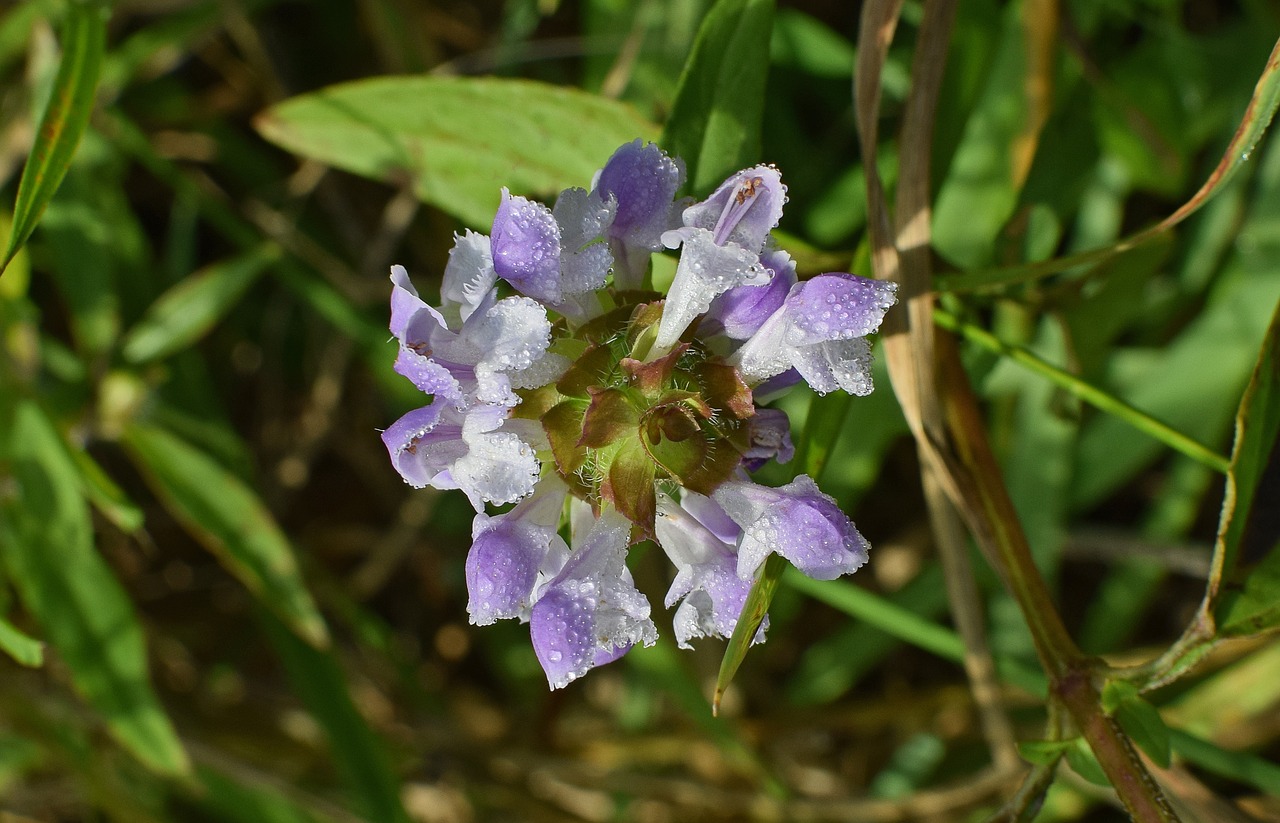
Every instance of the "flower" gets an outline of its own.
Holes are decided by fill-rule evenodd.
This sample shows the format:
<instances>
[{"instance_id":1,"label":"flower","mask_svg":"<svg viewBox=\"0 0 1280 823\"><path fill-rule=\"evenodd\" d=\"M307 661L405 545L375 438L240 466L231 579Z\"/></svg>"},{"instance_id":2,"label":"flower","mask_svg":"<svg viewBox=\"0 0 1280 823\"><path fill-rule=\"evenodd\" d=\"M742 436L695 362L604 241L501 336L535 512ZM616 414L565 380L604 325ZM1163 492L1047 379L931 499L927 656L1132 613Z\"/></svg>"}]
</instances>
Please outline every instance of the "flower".
<instances>
[{"instance_id":1,"label":"flower","mask_svg":"<svg viewBox=\"0 0 1280 823\"><path fill-rule=\"evenodd\" d=\"M805 574L816 579L827 580L854 572L867 561L869 546L852 522L839 508L834 499L820 491L814 481L806 475L802 475L781 488L771 488L740 480L729 481L717 489L713 497L743 533L738 543L737 570L738 577L750 578L772 552L780 554Z\"/></svg>"},{"instance_id":2,"label":"flower","mask_svg":"<svg viewBox=\"0 0 1280 823\"><path fill-rule=\"evenodd\" d=\"M630 542L630 522L617 511L605 509L561 569L540 594L530 615L531 635L534 650L553 688L561 688L590 669L617 659L638 642L650 646L656 642L657 632L651 619L649 602L635 587L625 563L626 550Z\"/></svg>"},{"instance_id":3,"label":"flower","mask_svg":"<svg viewBox=\"0 0 1280 823\"><path fill-rule=\"evenodd\" d=\"M824 394L839 388L861 397L872 391L870 347L864 337L878 328L886 311L896 302L896 284L842 273L828 273L792 286L782 304L739 349L731 359L748 379L758 382L795 368L816 392Z\"/></svg>"},{"instance_id":4,"label":"flower","mask_svg":"<svg viewBox=\"0 0 1280 823\"><path fill-rule=\"evenodd\" d=\"M715 635L727 639L732 633L752 585L752 580L737 575L737 543L743 532L714 501L695 492L686 491L679 502L664 494L659 498L656 528L657 540L678 571L664 600L668 609L677 602L682 601L673 618L673 627L679 648L691 648L691 639ZM767 614L752 643L763 642L768 623Z\"/></svg>"},{"instance_id":5,"label":"flower","mask_svg":"<svg viewBox=\"0 0 1280 823\"><path fill-rule=\"evenodd\" d=\"M805 475L777 489L758 485L748 475L770 461L788 462L794 453L788 417L760 402L804 379L816 391L870 392L868 341L896 297L893 285L835 272L799 281L794 260L772 238L787 197L778 169L762 165L734 174L701 203L676 199L685 168L654 145L637 140L619 148L586 188L566 188L551 208L504 189L489 235L467 231L457 236L442 278L440 306L426 304L401 266L392 267L391 330L399 345L394 368L430 398L382 432L392 463L411 486L463 490L476 510L466 568L469 619L479 626L510 618L529 624L533 649L553 689L657 639L650 606L625 565L629 546L646 537L658 542L676 570L665 600L681 648L700 637L730 637L766 557L775 552L812 577L830 580L865 564L869 547L850 519ZM664 248L680 251L674 279L665 295L650 290L649 257ZM767 615L752 640L764 641ZM508 511L490 514L486 507L512 505Z\"/></svg>"}]
</instances>

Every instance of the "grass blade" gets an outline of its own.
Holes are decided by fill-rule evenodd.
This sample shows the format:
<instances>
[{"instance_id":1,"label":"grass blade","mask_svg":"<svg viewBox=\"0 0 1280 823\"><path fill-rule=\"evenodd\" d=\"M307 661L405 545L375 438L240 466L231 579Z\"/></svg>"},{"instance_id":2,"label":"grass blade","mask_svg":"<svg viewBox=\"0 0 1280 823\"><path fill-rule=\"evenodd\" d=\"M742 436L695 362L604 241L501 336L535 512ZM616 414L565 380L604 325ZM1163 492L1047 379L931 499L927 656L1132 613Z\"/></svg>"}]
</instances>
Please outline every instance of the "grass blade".
<instances>
[{"instance_id":1,"label":"grass blade","mask_svg":"<svg viewBox=\"0 0 1280 823\"><path fill-rule=\"evenodd\" d=\"M19 184L14 210L13 227L0 263L0 274L26 242L65 175L89 119L105 50L107 9L98 2L69 2L63 40L63 54L52 92Z\"/></svg>"},{"instance_id":2,"label":"grass blade","mask_svg":"<svg viewBox=\"0 0 1280 823\"><path fill-rule=\"evenodd\" d=\"M984 270L939 278L939 290L955 292L987 291L1042 278L1077 267L1092 265L1152 240L1177 225L1200 208L1224 186L1248 160L1269 125L1280 103L1280 40L1269 57L1239 126L1218 164L1198 191L1176 211L1155 225L1127 237L1112 245L1042 262Z\"/></svg>"},{"instance_id":3,"label":"grass blade","mask_svg":"<svg viewBox=\"0 0 1280 823\"><path fill-rule=\"evenodd\" d=\"M191 275L160 296L147 310L146 314L126 335L122 344L122 354L128 362L140 364L159 359L193 344L205 335L235 304L271 263L278 259L280 253L274 247L265 246L236 257L213 264Z\"/></svg>"},{"instance_id":4,"label":"grass blade","mask_svg":"<svg viewBox=\"0 0 1280 823\"><path fill-rule=\"evenodd\" d=\"M0 617L0 649L21 665L29 667L39 667L43 665L44 655L44 644L40 641L27 635L15 627L4 618Z\"/></svg>"},{"instance_id":5,"label":"grass blade","mask_svg":"<svg viewBox=\"0 0 1280 823\"><path fill-rule=\"evenodd\" d=\"M159 773L178 775L188 772L188 760L174 730L148 683L147 660L143 632L128 598L109 567L95 551L88 507L79 490L77 474L53 425L32 402L22 402L14 410L8 432L7 452L18 493L0 500L0 552L11 579L27 609L35 616L67 667L77 688L105 719L109 730L142 762Z\"/></svg>"},{"instance_id":6,"label":"grass blade","mask_svg":"<svg viewBox=\"0 0 1280 823\"><path fill-rule=\"evenodd\" d=\"M217 557L219 561L267 606L277 612L299 636L318 647L326 646L329 637L324 622L305 585L289 544L268 511L252 490L201 451L161 428L134 423L126 430L123 441L134 460L171 513Z\"/></svg>"}]
</instances>

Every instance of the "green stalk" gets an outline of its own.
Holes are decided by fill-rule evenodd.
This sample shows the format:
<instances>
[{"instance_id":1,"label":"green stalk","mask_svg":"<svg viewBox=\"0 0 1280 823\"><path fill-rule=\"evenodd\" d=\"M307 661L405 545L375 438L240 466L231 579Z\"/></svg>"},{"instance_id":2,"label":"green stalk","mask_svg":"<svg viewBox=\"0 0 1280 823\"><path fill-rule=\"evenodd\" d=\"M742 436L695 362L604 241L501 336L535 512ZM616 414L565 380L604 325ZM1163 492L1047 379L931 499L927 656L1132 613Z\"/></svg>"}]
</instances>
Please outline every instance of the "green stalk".
<instances>
[{"instance_id":1,"label":"green stalk","mask_svg":"<svg viewBox=\"0 0 1280 823\"><path fill-rule=\"evenodd\" d=\"M1230 464L1229 459L1114 396L1044 360L1026 348L1006 342L978 326L967 322L941 308L935 308L934 318L937 325L960 334L968 340L990 351L1007 357L1096 408L1120 419L1173 449L1222 474L1227 474Z\"/></svg>"}]
</instances>

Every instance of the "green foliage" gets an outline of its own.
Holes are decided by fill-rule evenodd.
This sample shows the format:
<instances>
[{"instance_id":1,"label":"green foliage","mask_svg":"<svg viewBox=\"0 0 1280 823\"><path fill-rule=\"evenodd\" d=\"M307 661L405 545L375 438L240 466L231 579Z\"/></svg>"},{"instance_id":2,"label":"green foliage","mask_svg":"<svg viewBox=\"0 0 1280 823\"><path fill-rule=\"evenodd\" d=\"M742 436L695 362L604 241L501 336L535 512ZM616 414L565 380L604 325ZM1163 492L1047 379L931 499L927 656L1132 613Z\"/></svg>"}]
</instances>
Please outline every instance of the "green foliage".
<instances>
[{"instance_id":1,"label":"green foliage","mask_svg":"<svg viewBox=\"0 0 1280 823\"><path fill-rule=\"evenodd\" d=\"M479 229L490 225L504 185L515 194L549 196L570 185L582 185L621 143L653 135L654 128L624 105L570 89L525 81L431 77L387 77L351 83L296 97L264 113L256 125L265 137L291 151L355 173L397 184L408 184L419 197Z\"/></svg>"},{"instance_id":2,"label":"green foliage","mask_svg":"<svg viewBox=\"0 0 1280 823\"><path fill-rule=\"evenodd\" d=\"M106 42L107 6L98 0L75 0L68 4L63 41L63 56L18 189L9 238L0 259L1 274L27 240L62 180L91 115Z\"/></svg>"},{"instance_id":3,"label":"green foliage","mask_svg":"<svg viewBox=\"0 0 1280 823\"><path fill-rule=\"evenodd\" d=\"M942 820L976 804L976 818L1094 820L1105 814L1075 778L1123 787L1096 730L1114 727L1154 763L1187 770L1228 799L1280 792L1271 709L1280 698L1274 645L1225 642L1280 626L1274 475L1280 428L1276 259L1280 256L1280 145L1264 136L1280 100L1274 8L1143 3L958 3L929 145L900 143L901 123L919 102L913 75L943 57L927 37L941 5L867 2L867 21L897 19L883 66L877 156L859 158L849 75L869 45L853 7L777 8L771 0L512 2L483 19L460 6L315 2L304 25L287 24L278 0L141 10L81 0L32 0L0 9L0 107L9 137L0 176L9 204L0 292L0 808L34 820L227 821L670 819L873 817L924 792ZM459 498L402 487L376 434L422 396L391 370L385 269L398 261L433 295L453 232L489 226L501 189L548 200L564 186L583 186L620 143L654 139L685 160L695 197L747 164L775 162L790 188L782 228L802 274L873 269L869 208L866 164L873 161L889 200L928 162L938 334L953 330L999 470L1049 594L1031 610L1018 608L1001 558L973 560L998 696L962 689L978 650L947 623L948 592L919 490L921 465L877 343L876 392L866 399L795 391L779 401L797 434L795 460L757 475L772 486L808 472L852 514L872 544L870 565L851 580L814 582L769 559L729 642L676 653L668 611L653 610L663 639L549 698L522 626L467 627L464 565L472 512ZM1058 613L1084 652L1156 658L1131 670L1075 660L1096 725L1074 723L1060 702L1071 677L1035 664L1029 626ZM616 461L619 505L648 506L654 460L679 475L701 455L653 448ZM572 432L552 444L571 471L582 466L586 395L567 383L553 405L526 411ZM656 606L670 582L658 548L642 543L631 551L631 573ZM592 430L603 442L637 421L600 403ZM1016 794L1000 768L1017 754L1036 767ZM992 708L1011 717L1016 747L985 730ZM655 260L654 284L670 281L674 259ZM767 611L769 643L750 645ZM934 445L954 459L954 430Z\"/></svg>"},{"instance_id":4,"label":"green foliage","mask_svg":"<svg viewBox=\"0 0 1280 823\"><path fill-rule=\"evenodd\" d=\"M727 176L760 160L759 138L764 110L764 92L769 66L764 44L768 42L773 21L774 5L773 0L718 0L703 20L680 80L680 85L660 143L667 152L684 160L688 175L688 189L704 197Z\"/></svg>"},{"instance_id":5,"label":"green foliage","mask_svg":"<svg viewBox=\"0 0 1280 823\"><path fill-rule=\"evenodd\" d=\"M75 470L54 427L32 401L22 401L4 418L4 452L17 492L2 500L0 525L5 568L26 606L39 620L49 640L67 666L78 689L104 719L112 732L140 761L161 773L180 775L189 769L188 759L169 720L150 687L143 631L128 597L94 547L88 507L78 490Z\"/></svg>"}]
</instances>

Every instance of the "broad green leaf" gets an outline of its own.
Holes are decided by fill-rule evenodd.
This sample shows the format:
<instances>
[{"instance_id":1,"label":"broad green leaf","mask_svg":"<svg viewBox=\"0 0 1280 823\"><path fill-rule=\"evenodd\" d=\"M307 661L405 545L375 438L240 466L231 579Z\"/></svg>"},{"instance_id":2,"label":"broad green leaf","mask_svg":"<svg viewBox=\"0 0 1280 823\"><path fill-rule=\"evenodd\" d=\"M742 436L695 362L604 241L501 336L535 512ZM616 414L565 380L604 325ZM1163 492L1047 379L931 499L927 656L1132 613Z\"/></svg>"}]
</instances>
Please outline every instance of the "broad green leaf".
<instances>
[{"instance_id":1,"label":"broad green leaf","mask_svg":"<svg viewBox=\"0 0 1280 823\"><path fill-rule=\"evenodd\" d=\"M769 59L769 46L774 14L774 0L720 0L705 16L686 66L660 143L668 152L683 159L688 171L688 188L697 195L705 195L729 175L758 161Z\"/></svg>"},{"instance_id":2,"label":"broad green leaf","mask_svg":"<svg viewBox=\"0 0 1280 823\"><path fill-rule=\"evenodd\" d=\"M398 777L392 770L383 744L369 727L352 702L345 677L334 655L317 649L301 641L265 610L260 616L267 636L279 655L296 692L327 735L335 764L359 809L369 820L388 823L409 823L400 801Z\"/></svg>"},{"instance_id":3,"label":"broad green leaf","mask_svg":"<svg viewBox=\"0 0 1280 823\"><path fill-rule=\"evenodd\" d=\"M36 134L36 138L19 183L14 209L13 227L0 262L0 274L30 236L67 170L90 117L105 47L107 7L103 3L81 0L69 3L62 42L63 54L51 96Z\"/></svg>"},{"instance_id":4,"label":"broad green leaf","mask_svg":"<svg viewBox=\"0 0 1280 823\"><path fill-rule=\"evenodd\" d=\"M122 441L168 510L233 574L268 607L274 610L302 637L316 646L325 646L329 640L325 624L304 583L289 543L260 499L245 484L197 448L161 428L136 422L127 428Z\"/></svg>"},{"instance_id":5,"label":"broad green leaf","mask_svg":"<svg viewBox=\"0 0 1280 823\"><path fill-rule=\"evenodd\" d=\"M122 343L122 355L131 363L140 364L161 358L191 345L204 336L237 302L269 265L280 256L275 246L265 246L242 255L207 266L165 292L149 307L145 315L126 335Z\"/></svg>"},{"instance_id":6,"label":"broad green leaf","mask_svg":"<svg viewBox=\"0 0 1280 823\"><path fill-rule=\"evenodd\" d=\"M429 76L381 77L334 86L288 100L263 113L255 124L264 137L287 150L363 176L395 183L410 183L418 197L474 227L490 226L504 185L517 195L552 196L568 186L588 187L594 174L618 147L637 138L651 138L656 130L626 105L572 89L523 80Z\"/></svg>"},{"instance_id":7,"label":"broad green leaf","mask_svg":"<svg viewBox=\"0 0 1280 823\"><path fill-rule=\"evenodd\" d=\"M717 712L724 693L739 668L755 638L758 630L766 615L782 574L789 564L779 555L770 554L758 572L730 638L718 672L712 705L713 713Z\"/></svg>"},{"instance_id":8,"label":"broad green leaf","mask_svg":"<svg viewBox=\"0 0 1280 823\"><path fill-rule=\"evenodd\" d=\"M24 604L41 625L46 636L66 664L77 688L103 717L109 729L139 760L160 773L179 775L189 769L184 750L149 684L144 636L128 598L108 566L95 551L88 507L80 492L76 472L53 425L32 402L21 402L14 410L11 424L6 424L6 449L17 493L0 498L0 548L10 578Z\"/></svg>"},{"instance_id":9,"label":"broad green leaf","mask_svg":"<svg viewBox=\"0 0 1280 823\"><path fill-rule=\"evenodd\" d=\"M39 667L43 665L44 655L44 643L23 633L4 618L0 616L0 650L22 665L30 667Z\"/></svg>"},{"instance_id":10,"label":"broad green leaf","mask_svg":"<svg viewBox=\"0 0 1280 823\"><path fill-rule=\"evenodd\" d=\"M1207 596L1206 606L1215 613L1220 630L1227 635L1250 634L1280 626L1280 536L1264 522L1275 512L1277 450L1280 446L1280 309L1278 305L1236 418L1236 438ZM1223 593L1223 582L1234 574L1245 549L1264 559L1246 578L1242 590Z\"/></svg>"}]
</instances>

